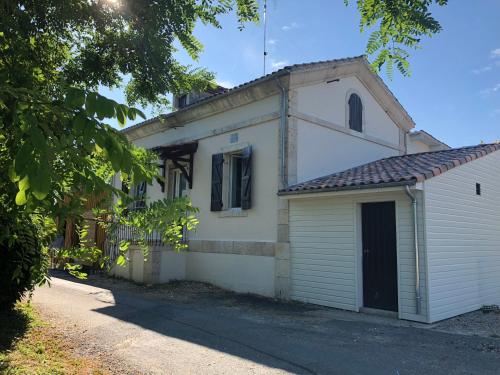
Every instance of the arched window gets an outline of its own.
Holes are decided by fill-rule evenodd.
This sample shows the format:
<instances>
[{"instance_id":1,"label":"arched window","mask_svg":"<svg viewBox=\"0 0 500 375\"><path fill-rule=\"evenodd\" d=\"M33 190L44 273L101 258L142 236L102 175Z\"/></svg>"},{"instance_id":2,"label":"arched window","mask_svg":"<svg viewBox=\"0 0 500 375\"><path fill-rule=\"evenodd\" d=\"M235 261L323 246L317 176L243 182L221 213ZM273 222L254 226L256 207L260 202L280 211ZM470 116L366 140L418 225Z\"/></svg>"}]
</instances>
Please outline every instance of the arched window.
<instances>
[{"instance_id":1,"label":"arched window","mask_svg":"<svg viewBox=\"0 0 500 375\"><path fill-rule=\"evenodd\" d=\"M363 118L362 120L363 112L363 108L362 104L361 99L357 94L354 93L350 95L348 102L349 110L349 125L350 129L360 132L362 132L362 128Z\"/></svg>"}]
</instances>

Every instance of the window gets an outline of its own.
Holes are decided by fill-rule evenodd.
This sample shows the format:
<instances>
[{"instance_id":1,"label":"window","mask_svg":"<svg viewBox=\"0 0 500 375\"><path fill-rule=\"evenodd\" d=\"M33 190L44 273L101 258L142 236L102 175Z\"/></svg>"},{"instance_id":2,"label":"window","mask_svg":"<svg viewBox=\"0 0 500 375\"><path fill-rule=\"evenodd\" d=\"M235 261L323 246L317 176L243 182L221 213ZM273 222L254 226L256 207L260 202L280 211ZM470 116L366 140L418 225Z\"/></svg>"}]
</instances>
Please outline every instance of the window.
<instances>
[{"instance_id":1,"label":"window","mask_svg":"<svg viewBox=\"0 0 500 375\"><path fill-rule=\"evenodd\" d=\"M478 183L476 183L476 195L481 195L481 185Z\"/></svg>"},{"instance_id":2,"label":"window","mask_svg":"<svg viewBox=\"0 0 500 375\"><path fill-rule=\"evenodd\" d=\"M210 207L211 211L218 211L229 210L235 208L243 210L251 209L252 197L252 146L247 146L236 152L216 154L212 155L212 167L211 198Z\"/></svg>"},{"instance_id":3,"label":"window","mask_svg":"<svg viewBox=\"0 0 500 375\"><path fill-rule=\"evenodd\" d=\"M187 181L184 175L181 171L177 169L173 171L173 174L172 179L173 177L172 186L172 196L173 198L177 198L185 196L185 192L187 188Z\"/></svg>"},{"instance_id":4,"label":"window","mask_svg":"<svg viewBox=\"0 0 500 375\"><path fill-rule=\"evenodd\" d=\"M363 115L363 106L360 97L354 93L349 96L348 104L349 112L348 110L349 122L349 128L358 132L362 132Z\"/></svg>"},{"instance_id":5,"label":"window","mask_svg":"<svg viewBox=\"0 0 500 375\"><path fill-rule=\"evenodd\" d=\"M186 107L187 103L187 94L185 94L178 97L178 108L181 108Z\"/></svg>"},{"instance_id":6,"label":"window","mask_svg":"<svg viewBox=\"0 0 500 375\"><path fill-rule=\"evenodd\" d=\"M230 157L230 196L231 208L241 208L241 197L242 175L242 161L241 154L232 154Z\"/></svg>"},{"instance_id":7,"label":"window","mask_svg":"<svg viewBox=\"0 0 500 375\"><path fill-rule=\"evenodd\" d=\"M134 187L134 199L133 208L136 209L140 209L145 207L146 205L146 190L147 184L146 182L142 182Z\"/></svg>"}]
</instances>

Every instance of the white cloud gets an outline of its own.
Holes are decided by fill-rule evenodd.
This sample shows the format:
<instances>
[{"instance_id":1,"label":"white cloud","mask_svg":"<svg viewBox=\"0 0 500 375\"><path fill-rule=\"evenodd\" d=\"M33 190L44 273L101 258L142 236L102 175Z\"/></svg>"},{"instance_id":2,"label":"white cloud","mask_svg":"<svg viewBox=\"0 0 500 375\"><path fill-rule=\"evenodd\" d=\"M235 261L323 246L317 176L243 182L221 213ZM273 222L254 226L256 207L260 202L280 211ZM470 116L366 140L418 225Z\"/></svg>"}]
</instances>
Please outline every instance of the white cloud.
<instances>
[{"instance_id":1,"label":"white cloud","mask_svg":"<svg viewBox=\"0 0 500 375\"><path fill-rule=\"evenodd\" d=\"M223 87L228 88L232 88L236 85L232 82L227 80L217 80L217 84Z\"/></svg>"},{"instance_id":2,"label":"white cloud","mask_svg":"<svg viewBox=\"0 0 500 375\"><path fill-rule=\"evenodd\" d=\"M299 24L297 22L293 22L287 25L282 26L281 30L284 31L289 31L293 29L295 29L299 27Z\"/></svg>"},{"instance_id":3,"label":"white cloud","mask_svg":"<svg viewBox=\"0 0 500 375\"><path fill-rule=\"evenodd\" d=\"M498 92L500 92L500 83L497 83L497 84L491 87L484 89L480 91L480 95L484 97L487 97Z\"/></svg>"},{"instance_id":4,"label":"white cloud","mask_svg":"<svg viewBox=\"0 0 500 375\"><path fill-rule=\"evenodd\" d=\"M491 57L494 58L500 58L500 48L497 48L491 51Z\"/></svg>"},{"instance_id":5,"label":"white cloud","mask_svg":"<svg viewBox=\"0 0 500 375\"><path fill-rule=\"evenodd\" d=\"M282 68L290 64L289 63L287 60L276 61L278 60L271 59L271 67L275 70L281 69Z\"/></svg>"},{"instance_id":6,"label":"white cloud","mask_svg":"<svg viewBox=\"0 0 500 375\"><path fill-rule=\"evenodd\" d=\"M485 66L480 68L474 69L473 68L472 73L478 75L484 73L485 73L492 70L492 67L490 66Z\"/></svg>"},{"instance_id":7,"label":"white cloud","mask_svg":"<svg viewBox=\"0 0 500 375\"><path fill-rule=\"evenodd\" d=\"M278 41L275 39L270 39L266 42L268 43L266 44L273 45L277 44Z\"/></svg>"}]
</instances>

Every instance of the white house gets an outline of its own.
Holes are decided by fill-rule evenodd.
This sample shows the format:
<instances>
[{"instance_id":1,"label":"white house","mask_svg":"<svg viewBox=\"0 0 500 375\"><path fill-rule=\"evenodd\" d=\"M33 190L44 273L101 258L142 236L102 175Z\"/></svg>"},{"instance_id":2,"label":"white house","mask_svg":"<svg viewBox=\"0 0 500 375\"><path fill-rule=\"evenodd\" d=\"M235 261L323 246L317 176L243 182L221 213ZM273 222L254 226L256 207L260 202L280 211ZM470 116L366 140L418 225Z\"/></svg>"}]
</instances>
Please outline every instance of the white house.
<instances>
[{"instance_id":1,"label":"white house","mask_svg":"<svg viewBox=\"0 0 500 375\"><path fill-rule=\"evenodd\" d=\"M219 88L210 95L189 95L176 98L176 111L125 129L126 136L137 145L156 150L161 158L166 184L136 188L134 194L153 200L162 197L188 195L199 211L200 226L188 236L189 250L178 254L163 246L153 246L145 263L139 250L130 249L128 266L114 269L115 274L146 283L159 283L174 279L201 280L237 291L308 302L356 311L368 308L392 311L403 319L430 322L500 302L500 255L496 230L500 223L494 214L500 179L494 172L497 145L486 145L454 150L423 131L411 133L415 123L380 78L374 74L363 57L358 57L290 66L229 90Z\"/></svg>"},{"instance_id":2,"label":"white house","mask_svg":"<svg viewBox=\"0 0 500 375\"><path fill-rule=\"evenodd\" d=\"M431 151L436 151L450 149L448 145L437 139L428 133L423 130L417 130L419 131L414 131L409 134L409 141L407 145L407 154Z\"/></svg>"}]
</instances>

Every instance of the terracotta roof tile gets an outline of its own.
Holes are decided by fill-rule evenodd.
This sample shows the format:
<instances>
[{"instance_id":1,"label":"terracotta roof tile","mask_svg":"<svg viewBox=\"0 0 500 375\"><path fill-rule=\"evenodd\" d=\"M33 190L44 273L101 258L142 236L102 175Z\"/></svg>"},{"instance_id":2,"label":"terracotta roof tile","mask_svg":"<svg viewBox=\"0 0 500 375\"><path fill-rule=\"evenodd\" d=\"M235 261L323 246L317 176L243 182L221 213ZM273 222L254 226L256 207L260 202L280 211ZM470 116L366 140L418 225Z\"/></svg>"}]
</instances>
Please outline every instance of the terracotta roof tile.
<instances>
[{"instance_id":1,"label":"terracotta roof tile","mask_svg":"<svg viewBox=\"0 0 500 375\"><path fill-rule=\"evenodd\" d=\"M280 191L280 195L326 191L349 190L364 188L415 184L443 173L455 167L486 155L500 149L500 144L480 144L480 145L444 150L397 156L382 159L349 169L294 185Z\"/></svg>"}]
</instances>

